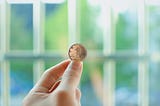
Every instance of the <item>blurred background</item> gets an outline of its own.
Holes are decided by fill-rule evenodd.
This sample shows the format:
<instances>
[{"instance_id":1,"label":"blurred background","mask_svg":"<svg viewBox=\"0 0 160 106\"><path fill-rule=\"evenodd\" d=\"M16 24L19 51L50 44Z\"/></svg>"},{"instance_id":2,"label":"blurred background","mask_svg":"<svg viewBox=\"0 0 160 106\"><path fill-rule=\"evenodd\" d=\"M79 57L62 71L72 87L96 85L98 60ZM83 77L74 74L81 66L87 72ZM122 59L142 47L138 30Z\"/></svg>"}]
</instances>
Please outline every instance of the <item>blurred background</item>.
<instances>
[{"instance_id":1,"label":"blurred background","mask_svg":"<svg viewBox=\"0 0 160 106\"><path fill-rule=\"evenodd\" d=\"M82 98L81 100L82 106L160 106L160 84L158 83L160 79L160 62L160 34L160 1L156 0L96 0L70 0L66 1L60 0L43 0L39 1L29 0L0 0L0 29L0 60L1 64L0 69L0 96L1 106L20 106L23 99L39 78L43 71L52 66L67 58L68 46L75 42L78 42L84 45L88 51L88 56L84 63L84 68L80 86L82 93Z\"/></svg>"}]
</instances>

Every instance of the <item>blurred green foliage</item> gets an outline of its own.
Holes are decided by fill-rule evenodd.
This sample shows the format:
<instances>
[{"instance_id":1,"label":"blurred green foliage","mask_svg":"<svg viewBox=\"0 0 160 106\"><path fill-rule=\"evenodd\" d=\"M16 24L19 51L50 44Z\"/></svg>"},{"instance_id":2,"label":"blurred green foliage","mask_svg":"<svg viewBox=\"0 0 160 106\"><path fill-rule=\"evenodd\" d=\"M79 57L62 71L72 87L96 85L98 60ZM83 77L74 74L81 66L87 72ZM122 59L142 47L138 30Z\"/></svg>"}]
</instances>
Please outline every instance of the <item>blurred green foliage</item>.
<instances>
[{"instance_id":1,"label":"blurred green foliage","mask_svg":"<svg viewBox=\"0 0 160 106\"><path fill-rule=\"evenodd\" d=\"M138 28L137 15L133 13L131 14L130 14L126 12L127 13L122 13L118 15L118 18L116 24L116 50L130 50L134 51L132 50L137 51L138 49Z\"/></svg>"},{"instance_id":2,"label":"blurred green foliage","mask_svg":"<svg viewBox=\"0 0 160 106\"><path fill-rule=\"evenodd\" d=\"M80 7L79 10L80 13L79 14L80 18L79 16L80 26L80 33L81 39L80 39L82 44L83 44L88 48L86 49L93 50L102 50L102 43L103 45L102 38L103 40L102 29L98 25L97 20L100 14L100 9L99 5L98 7L91 7L87 2L87 0L81 0L79 4L80 4L79 7Z\"/></svg>"},{"instance_id":3,"label":"blurred green foliage","mask_svg":"<svg viewBox=\"0 0 160 106\"><path fill-rule=\"evenodd\" d=\"M32 50L33 48L33 35L32 37L33 33L32 30L28 30L25 25L26 25L25 22L26 21L25 18L22 18L18 16L19 15L13 12L11 12L11 24L10 29L11 27L10 34L11 34L10 39L10 49L13 50Z\"/></svg>"},{"instance_id":4,"label":"blurred green foliage","mask_svg":"<svg viewBox=\"0 0 160 106\"><path fill-rule=\"evenodd\" d=\"M48 50L52 50L57 51L66 52L68 47L68 25L67 4L65 3L63 4L59 4L57 5L61 5L56 8L56 11L53 12L53 14L50 14L47 18L46 16L45 32L45 49Z\"/></svg>"}]
</instances>

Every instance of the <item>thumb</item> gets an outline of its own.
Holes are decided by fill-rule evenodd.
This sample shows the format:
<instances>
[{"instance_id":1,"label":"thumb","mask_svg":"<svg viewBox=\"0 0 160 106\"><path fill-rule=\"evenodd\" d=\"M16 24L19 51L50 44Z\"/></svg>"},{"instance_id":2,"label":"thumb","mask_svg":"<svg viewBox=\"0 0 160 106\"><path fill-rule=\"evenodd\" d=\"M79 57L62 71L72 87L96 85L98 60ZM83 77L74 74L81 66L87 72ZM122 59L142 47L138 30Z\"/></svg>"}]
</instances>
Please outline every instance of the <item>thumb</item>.
<instances>
[{"instance_id":1,"label":"thumb","mask_svg":"<svg viewBox=\"0 0 160 106\"><path fill-rule=\"evenodd\" d=\"M68 66L64 73L62 77L62 80L59 87L62 89L76 89L78 87L80 80L82 72L83 67L83 63L79 61L72 61Z\"/></svg>"}]
</instances>

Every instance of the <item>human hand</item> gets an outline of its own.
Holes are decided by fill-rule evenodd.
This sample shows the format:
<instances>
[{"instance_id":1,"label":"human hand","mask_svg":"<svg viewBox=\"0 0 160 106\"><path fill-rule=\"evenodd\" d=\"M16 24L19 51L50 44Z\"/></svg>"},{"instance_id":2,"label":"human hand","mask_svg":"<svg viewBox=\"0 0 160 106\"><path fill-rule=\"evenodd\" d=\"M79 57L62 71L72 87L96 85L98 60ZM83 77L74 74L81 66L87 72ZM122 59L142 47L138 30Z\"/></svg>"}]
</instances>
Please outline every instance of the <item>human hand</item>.
<instances>
[{"instance_id":1,"label":"human hand","mask_svg":"<svg viewBox=\"0 0 160 106\"><path fill-rule=\"evenodd\" d=\"M23 106L81 106L80 100L81 96L81 93L79 89L78 90L78 85L80 81L81 76L83 67L83 62L64 60L66 61L64 61L57 65L52 67L46 71L44 73L41 78L29 93L24 99L23 102ZM60 78L62 77L61 81L58 81L59 77Z\"/></svg>"}]
</instances>

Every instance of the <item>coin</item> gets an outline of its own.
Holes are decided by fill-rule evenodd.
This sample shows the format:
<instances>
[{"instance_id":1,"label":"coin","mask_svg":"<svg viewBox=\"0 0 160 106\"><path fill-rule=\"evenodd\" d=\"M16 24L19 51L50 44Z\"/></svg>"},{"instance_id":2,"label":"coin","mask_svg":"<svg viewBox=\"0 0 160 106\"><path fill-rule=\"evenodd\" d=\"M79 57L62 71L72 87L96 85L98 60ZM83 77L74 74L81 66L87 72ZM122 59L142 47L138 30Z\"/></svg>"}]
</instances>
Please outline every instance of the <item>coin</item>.
<instances>
[{"instance_id":1,"label":"coin","mask_svg":"<svg viewBox=\"0 0 160 106\"><path fill-rule=\"evenodd\" d=\"M77 44L73 44L69 49L68 54L70 59L72 60L79 61L83 61L87 55L87 51L83 45L76 43Z\"/></svg>"}]
</instances>

